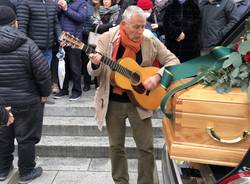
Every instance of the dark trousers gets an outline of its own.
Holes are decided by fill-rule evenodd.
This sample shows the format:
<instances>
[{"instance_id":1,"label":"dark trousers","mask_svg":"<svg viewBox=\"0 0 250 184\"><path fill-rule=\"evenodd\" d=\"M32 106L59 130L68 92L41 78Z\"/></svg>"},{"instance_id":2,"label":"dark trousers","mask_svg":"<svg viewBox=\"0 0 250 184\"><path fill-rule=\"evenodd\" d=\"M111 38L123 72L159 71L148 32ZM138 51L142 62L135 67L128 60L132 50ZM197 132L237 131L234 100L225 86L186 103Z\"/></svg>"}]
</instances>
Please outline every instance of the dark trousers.
<instances>
[{"instance_id":1,"label":"dark trousers","mask_svg":"<svg viewBox=\"0 0 250 184\"><path fill-rule=\"evenodd\" d=\"M81 55L81 50L68 47L65 47L65 77L63 85L63 91L68 91L69 85L69 77L71 76L73 84L72 90L72 94L74 93L79 95L82 93L81 86L81 70L82 66Z\"/></svg>"},{"instance_id":2,"label":"dark trousers","mask_svg":"<svg viewBox=\"0 0 250 184\"><path fill-rule=\"evenodd\" d=\"M53 46L52 49L52 55L51 70L51 74L52 82L58 84L58 58L56 57L56 53L57 54L59 49L59 45L57 44Z\"/></svg>"},{"instance_id":3,"label":"dark trousers","mask_svg":"<svg viewBox=\"0 0 250 184\"><path fill-rule=\"evenodd\" d=\"M41 137L42 125L43 119L44 105L40 103L37 104L24 106L16 108L12 108L12 112L14 116L15 120L14 124L8 127L1 127L0 130L0 172L4 171L12 165L14 148L14 139L16 138L18 145L18 162L19 172L21 176L26 174L30 172L36 165L35 160L35 145L40 141Z\"/></svg>"},{"instance_id":4,"label":"dark trousers","mask_svg":"<svg viewBox=\"0 0 250 184\"><path fill-rule=\"evenodd\" d=\"M83 71L84 81L84 85L90 85L91 83L91 77L88 72L87 69L87 65L89 61L89 59L86 53L83 51L82 54L83 68L82 67ZM88 39L88 35L83 34L83 42L86 43L87 43Z\"/></svg>"},{"instance_id":5,"label":"dark trousers","mask_svg":"<svg viewBox=\"0 0 250 184\"><path fill-rule=\"evenodd\" d=\"M91 77L88 72L87 69L87 65L89 61L89 59L85 52L82 53L83 65L83 71L84 81L84 85L90 85L91 83Z\"/></svg>"},{"instance_id":6,"label":"dark trousers","mask_svg":"<svg viewBox=\"0 0 250 184\"><path fill-rule=\"evenodd\" d=\"M126 151L125 150L125 144L126 118L128 118L130 123L137 149L138 159L138 175L137 184L155 184L154 178L155 164L154 159L153 136L153 130L151 120L150 118L145 119L141 120L135 106L131 103L121 103L110 100L106 117L106 122L109 139L110 147L110 151L112 171L112 176L115 184L128 184L129 182L128 168Z\"/></svg>"}]
</instances>

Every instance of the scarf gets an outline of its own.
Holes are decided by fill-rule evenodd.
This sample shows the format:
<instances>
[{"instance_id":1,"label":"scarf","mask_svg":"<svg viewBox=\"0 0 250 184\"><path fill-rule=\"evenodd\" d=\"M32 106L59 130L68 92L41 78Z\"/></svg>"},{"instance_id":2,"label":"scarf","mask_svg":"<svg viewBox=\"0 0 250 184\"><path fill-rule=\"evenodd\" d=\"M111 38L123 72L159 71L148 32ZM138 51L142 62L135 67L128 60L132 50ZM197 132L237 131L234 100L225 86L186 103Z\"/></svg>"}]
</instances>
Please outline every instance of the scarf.
<instances>
[{"instance_id":1,"label":"scarf","mask_svg":"<svg viewBox=\"0 0 250 184\"><path fill-rule=\"evenodd\" d=\"M120 24L120 44L122 44L125 49L125 50L123 54L122 58L126 57L133 58L131 59L136 60L136 53L140 50L140 46L142 42L142 40L141 40L138 42L134 42L128 38L125 32L125 30L124 25ZM126 91L117 86L114 86L113 91L113 93L120 95L122 95L123 91L124 92ZM113 61L116 57L117 51L118 50L119 46L118 44L116 47L117 50L115 52L114 50ZM112 74L111 76L111 80L114 81Z\"/></svg>"},{"instance_id":2,"label":"scarf","mask_svg":"<svg viewBox=\"0 0 250 184\"><path fill-rule=\"evenodd\" d=\"M141 39L139 42L135 42L129 39L125 32L125 30L124 25L121 25L120 23L120 35L121 43L124 47L125 49L125 53L124 51L123 57L129 57L135 60L136 58L136 53L142 48L140 48L142 41Z\"/></svg>"}]
</instances>

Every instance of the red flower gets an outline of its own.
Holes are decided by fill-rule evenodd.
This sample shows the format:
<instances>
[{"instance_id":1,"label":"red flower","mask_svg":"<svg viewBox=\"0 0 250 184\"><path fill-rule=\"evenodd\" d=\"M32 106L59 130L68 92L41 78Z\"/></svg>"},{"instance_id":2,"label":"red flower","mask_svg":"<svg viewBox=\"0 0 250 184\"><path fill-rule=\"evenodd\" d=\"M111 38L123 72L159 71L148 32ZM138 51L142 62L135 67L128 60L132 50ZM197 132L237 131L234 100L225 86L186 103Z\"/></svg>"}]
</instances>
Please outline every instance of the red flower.
<instances>
[{"instance_id":1,"label":"red flower","mask_svg":"<svg viewBox=\"0 0 250 184\"><path fill-rule=\"evenodd\" d=\"M233 50L237 52L239 52L239 46L240 45L236 44L233 46Z\"/></svg>"},{"instance_id":2,"label":"red flower","mask_svg":"<svg viewBox=\"0 0 250 184\"><path fill-rule=\"evenodd\" d=\"M243 61L245 62L249 62L250 60L250 51L248 51L243 57Z\"/></svg>"}]
</instances>

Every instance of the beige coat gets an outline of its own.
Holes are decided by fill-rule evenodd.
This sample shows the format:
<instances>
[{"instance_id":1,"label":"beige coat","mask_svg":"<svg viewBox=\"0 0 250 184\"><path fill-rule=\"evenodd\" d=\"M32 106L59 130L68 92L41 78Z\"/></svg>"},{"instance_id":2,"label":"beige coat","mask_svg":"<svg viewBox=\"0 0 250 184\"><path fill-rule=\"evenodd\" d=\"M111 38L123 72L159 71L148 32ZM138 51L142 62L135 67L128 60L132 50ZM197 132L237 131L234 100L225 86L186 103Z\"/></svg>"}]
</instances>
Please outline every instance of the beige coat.
<instances>
[{"instance_id":1,"label":"beige coat","mask_svg":"<svg viewBox=\"0 0 250 184\"><path fill-rule=\"evenodd\" d=\"M110 81L111 69L105 64L101 63L100 67L94 70L92 66L91 62L89 62L87 67L90 74L92 76L98 77L99 83L99 87L98 87L95 95L96 115L96 121L97 119L99 129L101 129L104 123L108 107L110 88ZM144 31L144 38L141 47L142 56L143 60L140 66L152 66L152 63L156 57L160 63L165 66L174 65L180 63L176 56L169 51L159 40L152 36L152 34L147 31ZM112 53L117 39L119 34L119 26L112 28L107 32L102 34L97 44L96 51L112 59ZM152 116L153 112L148 110L145 110L141 108L137 107L138 112L141 118L144 119ZM162 75L164 70L164 66L159 70L159 74Z\"/></svg>"}]
</instances>

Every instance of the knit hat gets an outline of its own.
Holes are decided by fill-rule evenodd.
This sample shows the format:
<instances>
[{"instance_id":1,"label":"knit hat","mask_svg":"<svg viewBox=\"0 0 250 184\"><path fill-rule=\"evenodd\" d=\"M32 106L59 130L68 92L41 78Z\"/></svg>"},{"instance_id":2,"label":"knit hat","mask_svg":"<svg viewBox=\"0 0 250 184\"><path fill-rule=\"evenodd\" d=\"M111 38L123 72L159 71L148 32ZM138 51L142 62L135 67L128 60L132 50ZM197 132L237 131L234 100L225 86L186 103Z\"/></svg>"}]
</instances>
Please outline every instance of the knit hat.
<instances>
[{"instance_id":1,"label":"knit hat","mask_svg":"<svg viewBox=\"0 0 250 184\"><path fill-rule=\"evenodd\" d=\"M144 10L148 10L153 8L154 6L151 0L138 0L137 2L137 6Z\"/></svg>"},{"instance_id":2,"label":"knit hat","mask_svg":"<svg viewBox=\"0 0 250 184\"><path fill-rule=\"evenodd\" d=\"M7 25L14 21L17 18L15 13L12 8L5 6L0 6L0 25Z\"/></svg>"}]
</instances>

